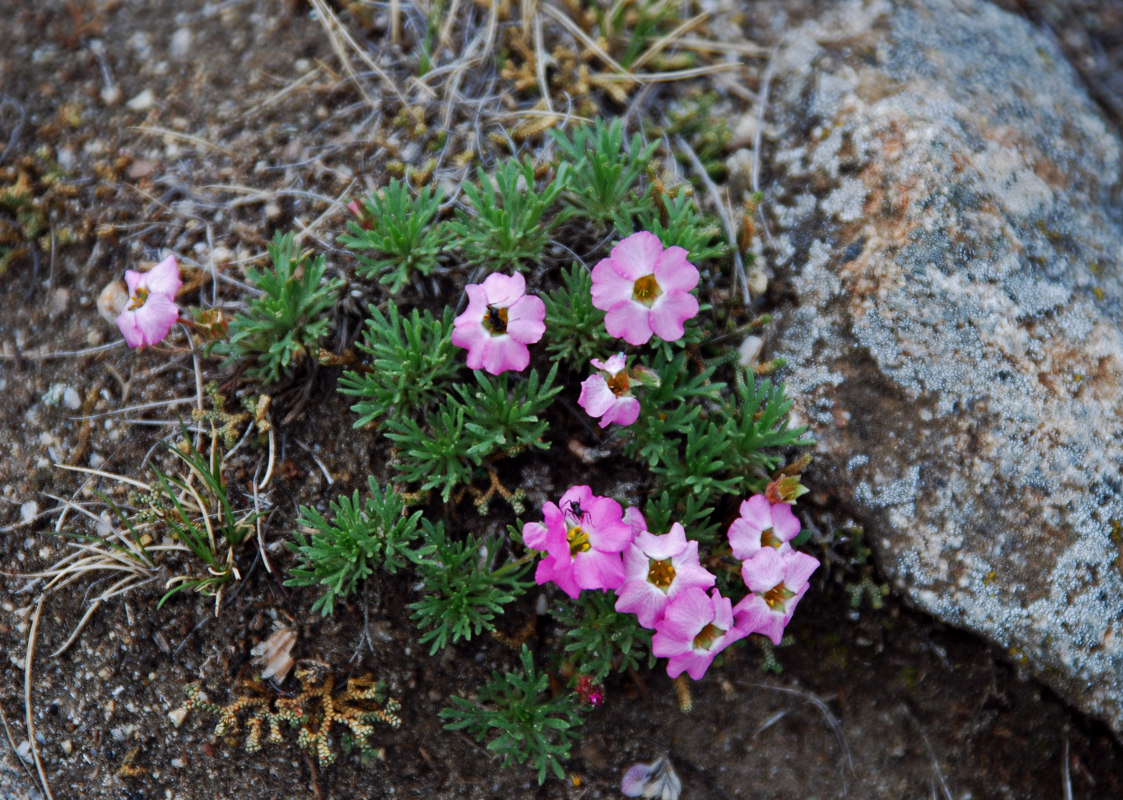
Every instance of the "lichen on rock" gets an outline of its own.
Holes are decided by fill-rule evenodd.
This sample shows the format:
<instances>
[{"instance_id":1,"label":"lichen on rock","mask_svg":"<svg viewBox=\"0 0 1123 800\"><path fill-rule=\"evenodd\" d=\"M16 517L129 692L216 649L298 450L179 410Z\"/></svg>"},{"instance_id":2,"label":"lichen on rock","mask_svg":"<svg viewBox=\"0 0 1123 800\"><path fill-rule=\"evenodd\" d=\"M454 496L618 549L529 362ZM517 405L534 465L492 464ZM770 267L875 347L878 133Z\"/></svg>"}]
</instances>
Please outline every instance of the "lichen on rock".
<instances>
[{"instance_id":1,"label":"lichen on rock","mask_svg":"<svg viewBox=\"0 0 1123 800\"><path fill-rule=\"evenodd\" d=\"M791 32L777 53L769 119L778 133L771 151L762 154L771 175L763 206L771 212L774 267L799 297L771 347L789 359L788 386L799 414L811 424L839 493L866 525L887 575L916 605L992 640L1086 711L1123 733L1123 578L1118 530L1123 516L1123 227L1119 210L1121 144L1055 46L1022 20L982 2L847 3L832 17Z\"/></svg>"}]
</instances>

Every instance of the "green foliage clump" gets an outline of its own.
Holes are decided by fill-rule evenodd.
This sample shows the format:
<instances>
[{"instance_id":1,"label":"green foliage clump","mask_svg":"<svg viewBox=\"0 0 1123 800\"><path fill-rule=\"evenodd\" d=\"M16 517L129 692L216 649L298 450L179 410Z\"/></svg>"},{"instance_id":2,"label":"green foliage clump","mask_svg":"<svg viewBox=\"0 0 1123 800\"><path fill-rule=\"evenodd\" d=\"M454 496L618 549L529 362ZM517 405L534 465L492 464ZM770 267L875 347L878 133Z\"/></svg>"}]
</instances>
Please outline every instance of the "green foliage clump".
<instances>
[{"instance_id":1,"label":"green foliage clump","mask_svg":"<svg viewBox=\"0 0 1123 800\"><path fill-rule=\"evenodd\" d=\"M724 240L718 219L702 214L689 191L680 191L673 195L661 195L659 203L653 203L637 213L635 226L617 224L617 229L621 236L626 236L638 230L646 230L658 236L664 247L679 246L686 250L690 259L695 262L718 259L727 255L733 249Z\"/></svg>"},{"instance_id":2,"label":"green foliage clump","mask_svg":"<svg viewBox=\"0 0 1123 800\"><path fill-rule=\"evenodd\" d=\"M712 363L696 369L689 367L685 353L664 348L657 352L652 367L662 376L660 386L648 389L642 397L640 418L623 433L625 453L649 468L658 481L643 512L653 529L665 530L673 520L681 522L699 542L712 543L720 523L714 511L724 495L746 496L763 491L773 471L781 465L783 449L810 445L805 427L790 428L787 418L791 405L780 384L735 372L737 380L732 396L726 383L714 379L715 367Z\"/></svg>"},{"instance_id":3,"label":"green foliage clump","mask_svg":"<svg viewBox=\"0 0 1123 800\"><path fill-rule=\"evenodd\" d=\"M396 305L390 302L385 315L373 306L369 306L369 314L358 349L371 357L371 363L361 370L346 371L339 381L339 391L345 395L362 398L350 408L361 416L354 426L359 427L387 418L404 419L421 414L445 394L460 364L454 357L457 349L451 343L453 315L451 309L446 309L441 319L436 319L428 312L413 310L409 316L401 315Z\"/></svg>"},{"instance_id":4,"label":"green foliage clump","mask_svg":"<svg viewBox=\"0 0 1123 800\"><path fill-rule=\"evenodd\" d=\"M430 655L452 643L471 639L474 635L495 630L493 620L531 584L521 579L527 569L526 565L513 562L498 567L495 562L501 544L498 539L480 540L471 533L462 541L450 541L440 529L432 541L434 551L417 562L417 570L422 582L422 599L410 605L414 618L425 632L419 642L430 645Z\"/></svg>"},{"instance_id":5,"label":"green foliage clump","mask_svg":"<svg viewBox=\"0 0 1123 800\"><path fill-rule=\"evenodd\" d=\"M553 130L551 134L563 158L573 165L573 175L566 198L577 214L588 219L622 225L650 205L649 192L637 190L636 183L650 163L658 142L644 143L640 133L634 134L625 150L622 121L615 119L610 124L599 118L593 126L581 125L568 132Z\"/></svg>"},{"instance_id":6,"label":"green foliage clump","mask_svg":"<svg viewBox=\"0 0 1123 800\"><path fill-rule=\"evenodd\" d=\"M325 592L314 602L313 609L327 616L333 612L335 599L352 594L358 583L379 567L392 573L432 551L432 544L413 545L420 535L426 541L433 539L441 525L435 527L418 512L406 517L404 499L392 486L382 490L374 478L369 477L369 496L361 499L357 489L350 499L344 494L330 504L332 515L330 520L314 508L302 505L298 523L310 536L299 530L287 547L296 553L297 561L285 586L322 586Z\"/></svg>"},{"instance_id":7,"label":"green foliage clump","mask_svg":"<svg viewBox=\"0 0 1123 800\"><path fill-rule=\"evenodd\" d=\"M562 271L562 285L542 297L546 311L546 351L553 359L567 361L571 367L581 370L587 369L591 358L604 356L619 345L604 329L604 312L594 307L591 300L591 277L589 272L577 263Z\"/></svg>"},{"instance_id":8,"label":"green foliage clump","mask_svg":"<svg viewBox=\"0 0 1123 800\"><path fill-rule=\"evenodd\" d=\"M543 438L549 425L542 413L562 387L553 385L557 371L556 363L544 380L532 369L528 377L512 386L508 373L497 377L484 376L479 370L474 372L476 388L456 383L453 392L423 424L411 417L390 418L386 424L386 436L400 446L397 467L399 480L406 483L420 483L421 490L440 489L442 500L447 502L458 485L468 484L486 457L501 453L510 456L530 447L545 449Z\"/></svg>"},{"instance_id":9,"label":"green foliage clump","mask_svg":"<svg viewBox=\"0 0 1123 800\"><path fill-rule=\"evenodd\" d=\"M520 161L512 159L501 164L490 176L481 166L477 174L479 184L464 183L464 193L471 211L461 210L450 227L468 263L475 265L485 264L492 270L518 269L522 263L539 261L554 227L565 219L567 213L564 209L550 218L548 214L569 182L572 168L566 163L559 164L552 181L542 188L536 188L534 164L528 159Z\"/></svg>"},{"instance_id":10,"label":"green foliage clump","mask_svg":"<svg viewBox=\"0 0 1123 800\"><path fill-rule=\"evenodd\" d=\"M246 373L273 384L307 358L309 351L317 349L331 328L331 313L335 308L343 283L340 278L325 279L325 257L297 252L292 233L284 234L277 232L268 249L273 265L271 269L248 270L246 278L263 292L263 296L250 300L246 311L238 313L229 324L227 340L213 343L212 350L227 357L224 367L239 359L252 362Z\"/></svg>"},{"instance_id":11,"label":"green foliage clump","mask_svg":"<svg viewBox=\"0 0 1123 800\"><path fill-rule=\"evenodd\" d=\"M489 738L487 749L504 757L503 766L530 761L538 770L538 782L543 783L549 770L560 780L565 776L560 761L569 757L571 746L578 738L581 719L574 703L566 696L547 697L548 675L536 671L529 649L524 645L520 654L522 672L494 673L492 679L479 692L475 702L453 696L451 708L442 709L439 716L453 720L444 726L451 730L465 730L481 742Z\"/></svg>"},{"instance_id":12,"label":"green foliage clump","mask_svg":"<svg viewBox=\"0 0 1123 800\"><path fill-rule=\"evenodd\" d=\"M641 627L635 615L617 612L614 607L615 595L604 592L582 592L576 601L559 605L552 612L566 630L566 659L573 661L576 673L589 677L600 683L612 672L621 672L653 665L655 660L651 650L652 631Z\"/></svg>"},{"instance_id":13,"label":"green foliage clump","mask_svg":"<svg viewBox=\"0 0 1123 800\"><path fill-rule=\"evenodd\" d=\"M218 597L224 585L239 578L233 553L250 535L257 515L253 512L237 513L227 490L223 456L217 433L212 435L209 453L203 453L196 448L184 428L183 438L178 446L168 444L167 449L185 468L178 474L169 474L153 467L155 481L150 492L132 497L135 505L141 506L136 515L136 523L164 526L173 540L182 545L204 566L205 570L191 570L173 577L168 583L171 588L160 598L158 608L179 591L191 589L204 595ZM142 541L133 522L121 508L109 504L128 527L135 542Z\"/></svg>"},{"instance_id":14,"label":"green foliage clump","mask_svg":"<svg viewBox=\"0 0 1123 800\"><path fill-rule=\"evenodd\" d=\"M381 192L369 194L364 200L361 222L349 221L349 233L338 237L342 244L358 253L360 275L389 286L390 293L396 293L419 276L431 276L437 268L440 256L451 238L446 224L436 220L443 197L442 190L425 187L413 196L408 185L393 178Z\"/></svg>"}]
</instances>

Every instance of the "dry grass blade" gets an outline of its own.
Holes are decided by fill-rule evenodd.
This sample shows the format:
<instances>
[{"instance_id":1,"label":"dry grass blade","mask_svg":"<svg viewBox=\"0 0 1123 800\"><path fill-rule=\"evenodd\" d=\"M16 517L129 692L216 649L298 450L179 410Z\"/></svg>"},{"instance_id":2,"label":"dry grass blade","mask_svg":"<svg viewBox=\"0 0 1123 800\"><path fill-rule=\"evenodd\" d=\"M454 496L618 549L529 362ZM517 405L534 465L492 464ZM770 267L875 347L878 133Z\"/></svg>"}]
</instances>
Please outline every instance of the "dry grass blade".
<instances>
[{"instance_id":1,"label":"dry grass blade","mask_svg":"<svg viewBox=\"0 0 1123 800\"><path fill-rule=\"evenodd\" d=\"M231 157L236 156L233 152L225 148L193 135L158 126L148 125L131 126L132 129L148 134L181 140L198 146L206 150L217 151Z\"/></svg>"},{"instance_id":2,"label":"dry grass blade","mask_svg":"<svg viewBox=\"0 0 1123 800\"><path fill-rule=\"evenodd\" d=\"M109 473L101 470L91 468L55 463L54 466L61 469L93 475L111 480L122 482L136 487L145 492L152 492L152 487L144 482L113 473Z\"/></svg>"},{"instance_id":3,"label":"dry grass blade","mask_svg":"<svg viewBox=\"0 0 1123 800\"><path fill-rule=\"evenodd\" d=\"M43 361L68 358L77 358L122 347L126 343L122 339L110 343L74 351L59 351L37 350L11 353L0 351L0 361L17 361L21 360L36 361Z\"/></svg>"},{"instance_id":4,"label":"dry grass blade","mask_svg":"<svg viewBox=\"0 0 1123 800\"><path fill-rule=\"evenodd\" d=\"M769 99L770 85L775 72L775 59L777 50L773 49L766 67L761 83L760 98L757 110L757 122L753 137L751 177L751 188L756 196L761 196L760 183L760 158L764 123ZM773 238L764 215L763 202L758 205L758 213L766 238L773 245Z\"/></svg>"},{"instance_id":5,"label":"dry grass blade","mask_svg":"<svg viewBox=\"0 0 1123 800\"><path fill-rule=\"evenodd\" d=\"M727 238L732 248L735 270L742 292L743 303L747 306L751 303L751 295L742 257L738 246L736 233L732 223L732 217L724 198L713 181L709 176L702 161L686 141L679 137L675 137L675 146L688 157L695 171L704 184L716 207L723 224Z\"/></svg>"},{"instance_id":6,"label":"dry grass blade","mask_svg":"<svg viewBox=\"0 0 1123 800\"><path fill-rule=\"evenodd\" d=\"M902 703L901 708L914 725L919 733L932 765L933 771L938 784L945 800L954 800L953 796L948 786L937 758L932 748L929 740L924 730L921 726L919 722L906 705ZM935 795L935 787L933 787L933 795Z\"/></svg>"},{"instance_id":7,"label":"dry grass blade","mask_svg":"<svg viewBox=\"0 0 1123 800\"><path fill-rule=\"evenodd\" d=\"M25 721L28 738L38 774L40 785L49 800L54 800L39 753L37 741L35 734L33 715L32 690L33 666L35 646L45 595L40 595L33 617L28 635L24 668L24 689Z\"/></svg>"},{"instance_id":8,"label":"dry grass blade","mask_svg":"<svg viewBox=\"0 0 1123 800\"><path fill-rule=\"evenodd\" d=\"M604 73L596 73L590 77L592 81L603 84L608 83L634 83L643 84L648 83L669 82L694 78L706 75L742 69L743 64L735 63L722 63L672 71L649 73L626 73L622 74Z\"/></svg>"},{"instance_id":9,"label":"dry grass blade","mask_svg":"<svg viewBox=\"0 0 1123 800\"><path fill-rule=\"evenodd\" d=\"M544 42L542 19L540 15L535 14L533 24L536 77L547 111L552 113L554 110L546 77L545 68L547 55Z\"/></svg>"},{"instance_id":10,"label":"dry grass blade","mask_svg":"<svg viewBox=\"0 0 1123 800\"><path fill-rule=\"evenodd\" d=\"M780 692L801 698L811 703L821 714L836 737L843 751L846 767L852 774L854 770L852 753L840 723L823 700L812 693L787 687L764 684L756 684L758 687Z\"/></svg>"},{"instance_id":11,"label":"dry grass blade","mask_svg":"<svg viewBox=\"0 0 1123 800\"><path fill-rule=\"evenodd\" d=\"M280 102L294 92L315 80L319 75L320 68L318 64L316 69L311 69L306 73L295 80L289 83L274 94L250 108L246 113L247 118Z\"/></svg>"},{"instance_id":12,"label":"dry grass blade","mask_svg":"<svg viewBox=\"0 0 1123 800\"><path fill-rule=\"evenodd\" d=\"M0 722L2 722L6 738L12 750L17 756L17 760L20 764L26 773L33 781L37 779L23 760L18 757L18 750L13 738L4 710L2 702L0 702Z\"/></svg>"},{"instance_id":13,"label":"dry grass blade","mask_svg":"<svg viewBox=\"0 0 1123 800\"><path fill-rule=\"evenodd\" d=\"M759 58L769 54L769 48L750 42L724 42L708 39L683 36L678 41L678 45L683 48L697 52L705 52L724 53L753 58Z\"/></svg>"},{"instance_id":14,"label":"dry grass blade","mask_svg":"<svg viewBox=\"0 0 1123 800\"><path fill-rule=\"evenodd\" d=\"M630 67L632 71L637 71L649 61L660 53L684 34L699 25L710 16L710 12L705 11L685 21L673 30L656 41L633 62Z\"/></svg>"},{"instance_id":15,"label":"dry grass blade","mask_svg":"<svg viewBox=\"0 0 1123 800\"><path fill-rule=\"evenodd\" d=\"M1062 759L1062 774L1063 792L1064 800L1073 800L1073 794L1069 761L1069 754L1070 744L1067 729L1063 740Z\"/></svg>"},{"instance_id":16,"label":"dry grass blade","mask_svg":"<svg viewBox=\"0 0 1123 800\"><path fill-rule=\"evenodd\" d=\"M372 108L378 109L382 106L368 94L353 67L348 53L348 49L356 54L364 64L386 84L403 105L408 105L408 100L388 74L378 65L354 39L324 0L309 0L328 36L333 49L341 61L349 77Z\"/></svg>"},{"instance_id":17,"label":"dry grass blade","mask_svg":"<svg viewBox=\"0 0 1123 800\"><path fill-rule=\"evenodd\" d=\"M629 71L622 66L563 12L559 9L551 5L542 5L543 11L556 21L607 66L616 71L622 76L631 77Z\"/></svg>"}]
</instances>

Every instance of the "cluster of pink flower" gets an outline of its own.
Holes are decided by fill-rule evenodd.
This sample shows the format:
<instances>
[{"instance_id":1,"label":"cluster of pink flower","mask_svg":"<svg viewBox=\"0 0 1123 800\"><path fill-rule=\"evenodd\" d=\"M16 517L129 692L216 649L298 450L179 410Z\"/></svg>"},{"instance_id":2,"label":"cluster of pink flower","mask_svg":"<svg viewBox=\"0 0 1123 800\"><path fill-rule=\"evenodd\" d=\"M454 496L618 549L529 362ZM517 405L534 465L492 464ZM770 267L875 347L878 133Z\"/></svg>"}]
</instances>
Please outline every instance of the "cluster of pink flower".
<instances>
[{"instance_id":1,"label":"cluster of pink flower","mask_svg":"<svg viewBox=\"0 0 1123 800\"><path fill-rule=\"evenodd\" d=\"M699 282L699 272L687 259L687 252L677 245L664 249L657 236L643 230L622 240L592 269L592 306L606 312L605 325L609 334L636 346L647 343L653 335L674 342L684 335L684 322L699 313L698 301L689 293ZM529 364L529 345L539 341L545 330L545 306L537 296L527 295L524 278L518 273L509 276L497 273L488 276L482 284L467 285L468 308L454 320L453 344L468 350L467 365L497 375L508 370L522 371ZM604 360L591 359L597 371L582 383L579 404L604 427L611 423L627 426L637 421L641 404L631 391L632 381L650 384L658 379L653 372L642 367L627 369L623 352Z\"/></svg>"},{"instance_id":2,"label":"cluster of pink flower","mask_svg":"<svg viewBox=\"0 0 1123 800\"><path fill-rule=\"evenodd\" d=\"M554 582L574 600L582 590L612 590L617 594L616 611L635 614L641 625L655 631L652 643L654 655L668 658L667 673L673 678L685 671L696 680L702 677L717 654L732 643L753 633L765 634L777 645L819 562L815 557L794 550L789 543L801 529L788 503L772 503L763 495L755 495L742 503L740 516L729 528L728 537L733 556L741 562L741 574L748 592L736 605L715 587L716 577L699 563L698 542L687 540L682 524L674 523L667 534L651 534L640 511L632 506L624 511L616 500L594 495L590 487L582 485L569 488L557 504L548 501L543 508L544 522L526 522L522 534L527 547L546 553L536 566L536 583Z\"/></svg>"}]
</instances>

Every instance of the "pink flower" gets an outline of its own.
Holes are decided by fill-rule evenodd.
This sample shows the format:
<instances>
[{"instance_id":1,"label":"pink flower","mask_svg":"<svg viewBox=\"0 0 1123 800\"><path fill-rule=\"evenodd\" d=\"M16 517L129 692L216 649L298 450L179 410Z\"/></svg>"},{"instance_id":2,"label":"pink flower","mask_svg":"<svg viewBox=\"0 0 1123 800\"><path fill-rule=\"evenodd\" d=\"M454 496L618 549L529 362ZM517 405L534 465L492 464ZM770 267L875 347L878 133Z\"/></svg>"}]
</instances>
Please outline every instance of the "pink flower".
<instances>
[{"instance_id":1,"label":"pink flower","mask_svg":"<svg viewBox=\"0 0 1123 800\"><path fill-rule=\"evenodd\" d=\"M660 757L650 764L638 763L634 764L626 771L621 784L621 792L628 797L642 797L651 800L679 800L681 792L681 782L669 760L665 757Z\"/></svg>"},{"instance_id":2,"label":"pink flower","mask_svg":"<svg viewBox=\"0 0 1123 800\"><path fill-rule=\"evenodd\" d=\"M676 341L684 335L684 322L698 314L699 304L690 292L699 282L699 271L687 259L687 251L675 245L664 250L659 238L650 232L640 231L624 239L613 248L609 257L600 261L592 271L592 304L606 313L605 324L609 334L633 345L646 344L653 334L666 341Z\"/></svg>"},{"instance_id":3,"label":"pink flower","mask_svg":"<svg viewBox=\"0 0 1123 800\"><path fill-rule=\"evenodd\" d=\"M695 681L701 679L717 654L734 642L748 635L749 631L735 624L731 600L725 597L715 588L708 597L702 588L692 587L679 592L669 603L652 639L652 652L658 657L668 657L667 672L672 679L686 670Z\"/></svg>"},{"instance_id":4,"label":"pink flower","mask_svg":"<svg viewBox=\"0 0 1123 800\"><path fill-rule=\"evenodd\" d=\"M792 549L788 542L799 534L801 525L788 504L773 504L763 495L755 495L741 503L739 518L732 523L728 531L728 537L734 556L740 560L751 558L765 546L788 552Z\"/></svg>"},{"instance_id":5,"label":"pink flower","mask_svg":"<svg viewBox=\"0 0 1123 800\"><path fill-rule=\"evenodd\" d=\"M490 375L498 375L507 370L521 371L527 367L530 355L526 345L539 342L545 330L545 305L537 296L525 294L525 280L519 272L509 276L494 272L486 278L482 284L469 284L466 289L469 300L466 310L455 319L451 341L456 345L468 350L467 363L471 369L485 369Z\"/></svg>"},{"instance_id":6,"label":"pink flower","mask_svg":"<svg viewBox=\"0 0 1123 800\"><path fill-rule=\"evenodd\" d=\"M129 303L116 319L117 326L129 346L142 347L154 345L163 340L180 314L175 302L176 293L182 285L177 261L174 256L170 256L145 273L126 269L125 278L129 293Z\"/></svg>"},{"instance_id":7,"label":"pink flower","mask_svg":"<svg viewBox=\"0 0 1123 800\"><path fill-rule=\"evenodd\" d=\"M624 521L621 507L614 499L594 496L589 486L573 486L561 497L560 506L548 501L543 508L545 524L535 522L525 523L523 530L523 541L528 547L546 552L547 556L538 563L535 579L538 584L553 581L574 600L584 589L615 589L624 581L624 570L620 553L632 542L634 536L632 526Z\"/></svg>"},{"instance_id":8,"label":"pink flower","mask_svg":"<svg viewBox=\"0 0 1123 800\"><path fill-rule=\"evenodd\" d=\"M373 224L366 211L357 200L352 200L346 206L358 220L360 227L364 230L370 230Z\"/></svg>"},{"instance_id":9,"label":"pink flower","mask_svg":"<svg viewBox=\"0 0 1123 800\"><path fill-rule=\"evenodd\" d=\"M748 631L766 635L778 646L781 641L784 629L790 620L799 601L808 589L810 576L821 563L813 556L793 550L783 551L765 546L742 564L742 576L751 593L738 603L735 611L739 624Z\"/></svg>"},{"instance_id":10,"label":"pink flower","mask_svg":"<svg viewBox=\"0 0 1123 800\"><path fill-rule=\"evenodd\" d=\"M716 581L716 577L700 565L697 541L687 541L683 526L676 521L666 535L655 535L645 530L637 535L635 541L624 553L625 580L617 591L618 599L615 605L616 611L635 613L641 625L647 628L655 628L663 616L667 605L677 594L689 588L709 589Z\"/></svg>"},{"instance_id":11,"label":"pink flower","mask_svg":"<svg viewBox=\"0 0 1123 800\"><path fill-rule=\"evenodd\" d=\"M605 698L603 686L596 683L591 676L583 675L578 680L575 689L579 699L583 702L595 708L603 704Z\"/></svg>"},{"instance_id":12,"label":"pink flower","mask_svg":"<svg viewBox=\"0 0 1123 800\"><path fill-rule=\"evenodd\" d=\"M639 416L640 402L630 393L630 381L628 373L625 369L625 355L621 353L610 357L605 363L593 358L590 363L600 371L583 381L578 402L590 416L601 418L599 424L603 429L613 422L625 426L633 424Z\"/></svg>"}]
</instances>

